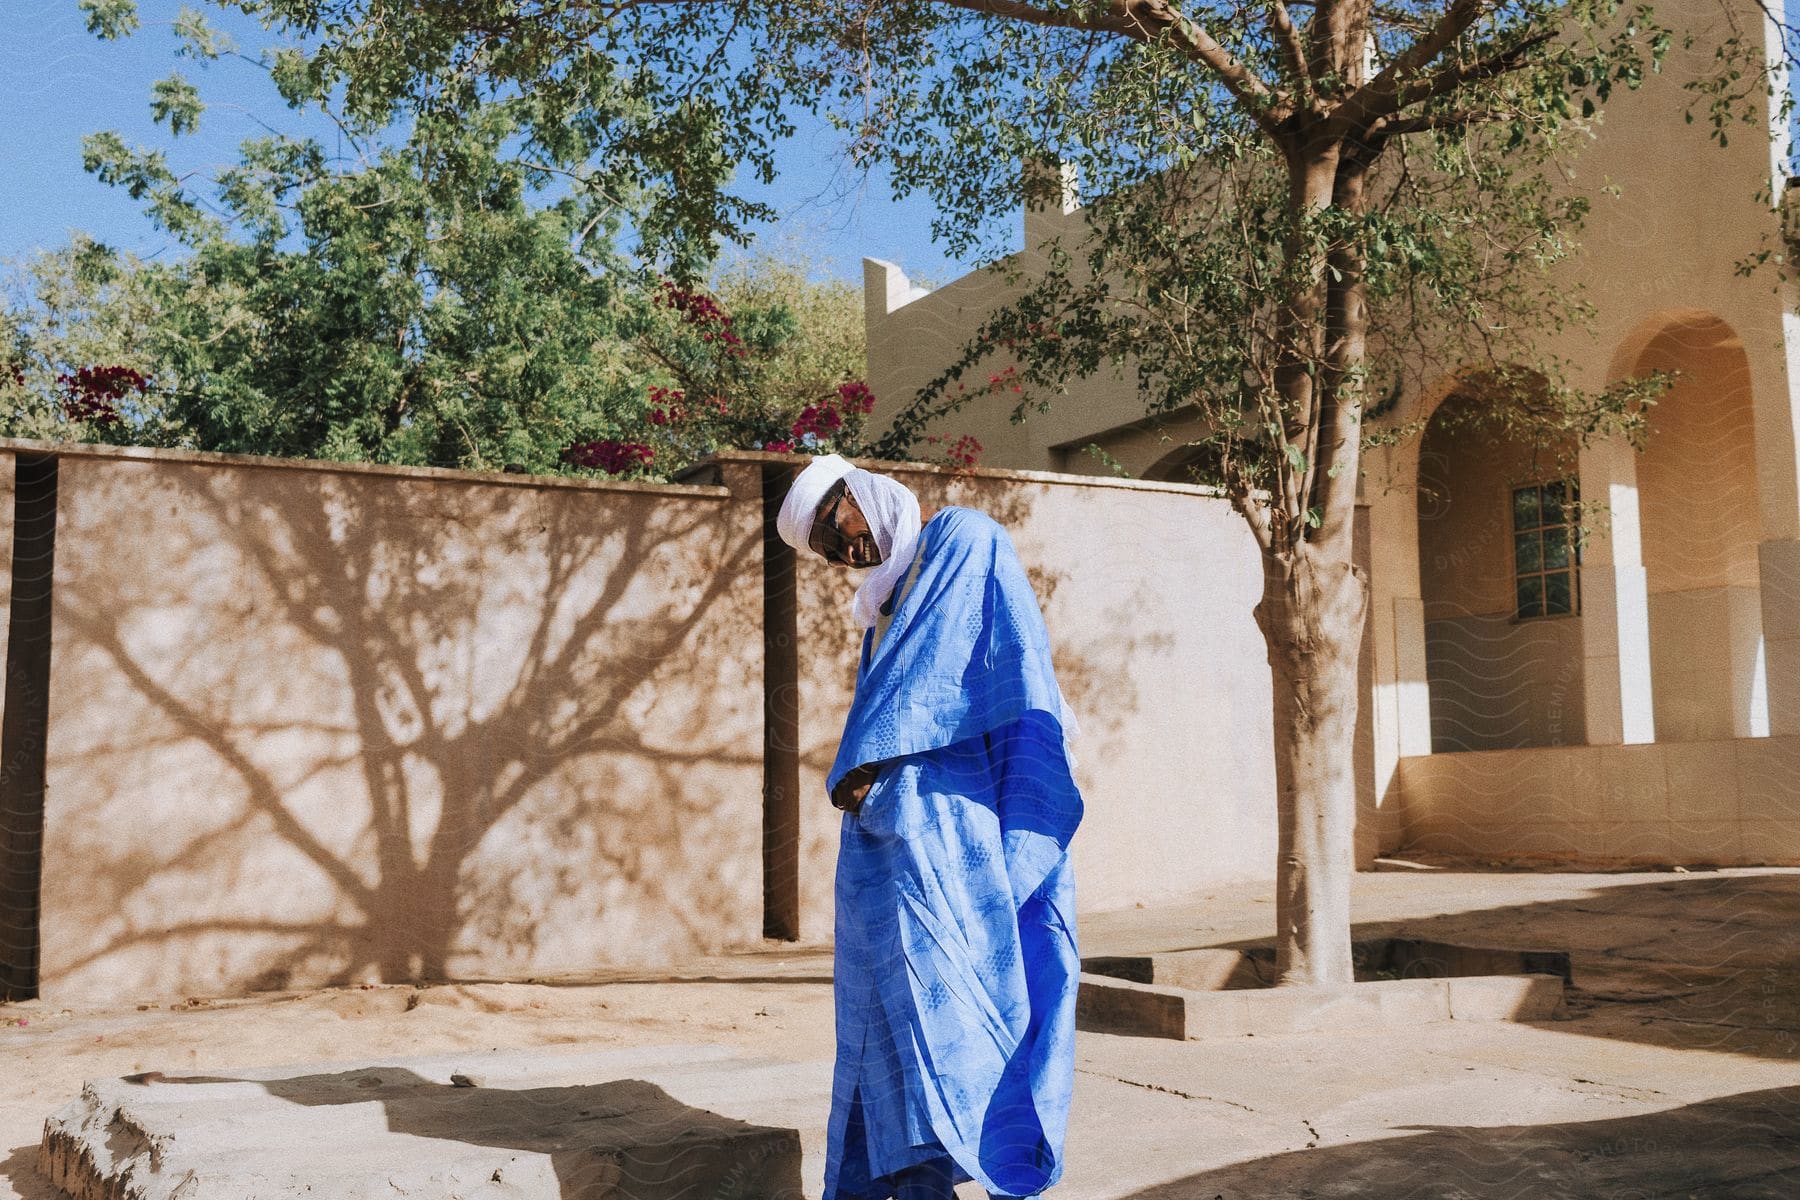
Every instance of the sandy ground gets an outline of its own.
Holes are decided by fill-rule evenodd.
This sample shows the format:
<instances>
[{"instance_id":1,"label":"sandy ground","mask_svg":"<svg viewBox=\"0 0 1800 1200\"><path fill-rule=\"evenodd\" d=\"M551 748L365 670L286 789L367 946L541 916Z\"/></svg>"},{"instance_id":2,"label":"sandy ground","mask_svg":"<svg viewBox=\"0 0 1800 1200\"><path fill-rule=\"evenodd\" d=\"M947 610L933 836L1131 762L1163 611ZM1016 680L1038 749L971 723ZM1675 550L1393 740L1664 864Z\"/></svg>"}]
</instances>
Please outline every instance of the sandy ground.
<instances>
[{"instance_id":1,"label":"sandy ground","mask_svg":"<svg viewBox=\"0 0 1800 1200\"><path fill-rule=\"evenodd\" d=\"M1459 1022L1371 1034L1172 1042L1082 1033L1066 1175L1057 1197L1368 1197L1773 1198L1800 1198L1800 870L1590 874L1496 870L1445 861L1393 863L1356 878L1354 908L1359 934L1396 932L1472 943L1573 951L1577 979L1565 1019L1533 1025ZM53 1200L32 1165L44 1118L78 1093L83 1080L150 1070L228 1072L234 1068L539 1048L547 1056L609 1047L714 1045L796 1063L828 1064L833 1049L829 950L775 945L759 952L696 961L674 975L525 984L396 985L80 1010L37 1001L0 1008L0 1200ZM1272 918L1267 886L1236 884L1169 905L1082 917L1084 955L1238 944L1266 937ZM817 1195L827 1091L821 1088L808 1143L808 1195Z\"/></svg>"},{"instance_id":2,"label":"sandy ground","mask_svg":"<svg viewBox=\"0 0 1800 1200\"><path fill-rule=\"evenodd\" d=\"M38 1001L0 1007L0 1148L0 1200L49 1200L60 1195L40 1180L32 1164L45 1117L77 1094L84 1079L149 1071L225 1074L250 1067L539 1048L551 1053L662 1043L724 1045L801 1061L830 1058L833 1049L829 951L800 956L746 955L721 964L730 980L701 968L689 982L669 978L601 983L401 985L262 994L235 1000L195 1000L158 1006L72 1009Z\"/></svg>"}]
</instances>

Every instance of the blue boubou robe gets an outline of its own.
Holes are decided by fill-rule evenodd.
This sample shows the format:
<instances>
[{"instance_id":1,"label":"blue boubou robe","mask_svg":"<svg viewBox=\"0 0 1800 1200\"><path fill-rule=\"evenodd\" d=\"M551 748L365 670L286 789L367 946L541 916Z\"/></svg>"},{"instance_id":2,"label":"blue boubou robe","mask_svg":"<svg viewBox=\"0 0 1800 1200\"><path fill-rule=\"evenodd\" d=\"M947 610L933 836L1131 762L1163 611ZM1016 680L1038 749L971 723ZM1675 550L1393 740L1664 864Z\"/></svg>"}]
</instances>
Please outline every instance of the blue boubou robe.
<instances>
[{"instance_id":1,"label":"blue boubou robe","mask_svg":"<svg viewBox=\"0 0 1800 1200\"><path fill-rule=\"evenodd\" d=\"M854 699L827 788L861 763L884 763L857 813L843 816L836 882L835 1001L837 1042L824 1200L888 1196L885 1176L948 1153L956 1182L972 1178L993 1194L1031 1196L1058 1181L1073 1080L1074 1014L1079 965L1068 845L1082 816L1044 622L1034 593L1003 527L978 510L952 506L940 510L921 532L918 559L898 587L886 632L865 634Z\"/></svg>"}]
</instances>

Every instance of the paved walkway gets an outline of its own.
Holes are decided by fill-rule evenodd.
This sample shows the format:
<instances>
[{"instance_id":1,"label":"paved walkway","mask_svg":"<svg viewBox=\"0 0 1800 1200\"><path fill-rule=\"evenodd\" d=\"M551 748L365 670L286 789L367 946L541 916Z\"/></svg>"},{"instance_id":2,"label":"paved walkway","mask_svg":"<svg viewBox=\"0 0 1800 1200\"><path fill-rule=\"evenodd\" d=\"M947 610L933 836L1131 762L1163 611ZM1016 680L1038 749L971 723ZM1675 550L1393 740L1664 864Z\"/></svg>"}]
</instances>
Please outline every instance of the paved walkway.
<instances>
[{"instance_id":1,"label":"paved walkway","mask_svg":"<svg viewBox=\"0 0 1800 1200\"><path fill-rule=\"evenodd\" d=\"M1399 933L1448 941L1573 951L1575 979L1567 1020L1538 1024L1452 1023L1350 1038L1320 1035L1171 1042L1082 1033L1063 1199L1345 1197L1538 1200L1800 1197L1800 870L1751 869L1685 873L1574 874L1473 869L1453 863L1393 863L1355 878L1357 934ZM703 962L659 979L594 978L525 985L398 986L265 995L237 1001L79 1011L39 1003L0 1009L0 1198L52 1199L31 1166L44 1117L78 1093L82 1079L147 1071L223 1071L288 1063L520 1050L560 1057L611 1047L667 1046L672 1056L724 1049L762 1064L793 1084L768 1097L766 1122L799 1126L807 1153L807 1194L818 1195L831 1046L829 951L780 947ZM1266 938L1273 914L1267 885L1239 885L1161 907L1084 916L1079 934L1086 955L1240 944Z\"/></svg>"}]
</instances>

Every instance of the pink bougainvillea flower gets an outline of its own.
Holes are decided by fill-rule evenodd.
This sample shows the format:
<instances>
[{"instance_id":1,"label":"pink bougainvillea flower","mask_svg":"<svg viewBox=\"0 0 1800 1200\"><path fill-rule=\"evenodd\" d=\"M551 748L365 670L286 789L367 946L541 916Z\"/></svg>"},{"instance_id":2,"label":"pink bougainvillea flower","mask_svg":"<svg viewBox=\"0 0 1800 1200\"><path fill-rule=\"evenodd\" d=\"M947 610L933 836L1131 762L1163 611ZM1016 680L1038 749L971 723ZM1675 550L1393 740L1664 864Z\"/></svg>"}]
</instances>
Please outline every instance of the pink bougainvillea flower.
<instances>
[{"instance_id":1,"label":"pink bougainvillea flower","mask_svg":"<svg viewBox=\"0 0 1800 1200\"><path fill-rule=\"evenodd\" d=\"M620 474L638 465L649 465L654 459L654 448L642 443L602 439L568 446L562 453L563 461L575 466L591 469L599 469L611 474Z\"/></svg>"},{"instance_id":2,"label":"pink bougainvillea flower","mask_svg":"<svg viewBox=\"0 0 1800 1200\"><path fill-rule=\"evenodd\" d=\"M65 374L58 376L58 383L68 391L63 401L64 411L69 418L109 426L123 421L116 404L130 392L141 394L148 390L149 381L141 372L123 366L89 366L79 368L73 375Z\"/></svg>"}]
</instances>

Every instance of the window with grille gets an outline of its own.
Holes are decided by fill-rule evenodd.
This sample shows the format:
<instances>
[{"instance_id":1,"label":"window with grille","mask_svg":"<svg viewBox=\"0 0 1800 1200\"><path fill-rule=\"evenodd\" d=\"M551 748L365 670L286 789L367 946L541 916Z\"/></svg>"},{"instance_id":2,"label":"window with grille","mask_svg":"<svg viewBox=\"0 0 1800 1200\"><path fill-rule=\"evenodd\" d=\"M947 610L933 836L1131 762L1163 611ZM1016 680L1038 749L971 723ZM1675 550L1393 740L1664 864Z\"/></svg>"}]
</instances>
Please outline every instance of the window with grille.
<instances>
[{"instance_id":1,"label":"window with grille","mask_svg":"<svg viewBox=\"0 0 1800 1200\"><path fill-rule=\"evenodd\" d=\"M1577 482L1571 479L1515 485L1512 490L1512 509L1515 573L1516 614L1519 619L1579 613L1579 568L1582 551L1574 535L1575 505L1579 499Z\"/></svg>"}]
</instances>

